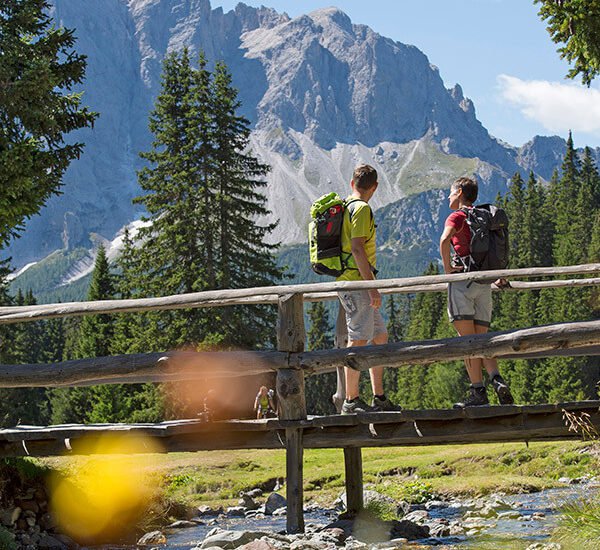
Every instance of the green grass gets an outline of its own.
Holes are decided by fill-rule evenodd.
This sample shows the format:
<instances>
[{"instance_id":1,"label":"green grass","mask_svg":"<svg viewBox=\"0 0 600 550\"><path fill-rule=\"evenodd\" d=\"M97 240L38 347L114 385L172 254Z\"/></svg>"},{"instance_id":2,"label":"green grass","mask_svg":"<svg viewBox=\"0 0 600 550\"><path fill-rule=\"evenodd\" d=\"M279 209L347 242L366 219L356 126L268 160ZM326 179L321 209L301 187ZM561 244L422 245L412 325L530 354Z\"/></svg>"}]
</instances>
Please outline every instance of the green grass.
<instances>
[{"instance_id":1,"label":"green grass","mask_svg":"<svg viewBox=\"0 0 600 550\"><path fill-rule=\"evenodd\" d=\"M593 445L582 442L558 442L554 443L531 443L528 448L522 443L363 449L364 485L396 499L421 502L437 495L477 496L499 491L509 492L531 492L559 485L558 480L562 476L575 477L597 471L600 464ZM142 468L154 478L157 491L171 502L186 505L231 505L236 503L240 492L260 486L269 491L277 481L285 479L285 454L283 450L251 450L146 455L122 458L131 461L133 467ZM344 489L343 453L341 449L305 450L304 459L304 486L306 499L325 505L331 504ZM76 474L90 459L86 457L40 459L41 464L57 469L66 474Z\"/></svg>"},{"instance_id":2,"label":"green grass","mask_svg":"<svg viewBox=\"0 0 600 550\"><path fill-rule=\"evenodd\" d=\"M590 549L590 550L598 548L598 542L600 539L600 501L597 497L588 501L580 500L565 505L560 509L561 515L559 526L553 535L553 539L561 543L564 548L575 548L583 550Z\"/></svg>"}]
</instances>

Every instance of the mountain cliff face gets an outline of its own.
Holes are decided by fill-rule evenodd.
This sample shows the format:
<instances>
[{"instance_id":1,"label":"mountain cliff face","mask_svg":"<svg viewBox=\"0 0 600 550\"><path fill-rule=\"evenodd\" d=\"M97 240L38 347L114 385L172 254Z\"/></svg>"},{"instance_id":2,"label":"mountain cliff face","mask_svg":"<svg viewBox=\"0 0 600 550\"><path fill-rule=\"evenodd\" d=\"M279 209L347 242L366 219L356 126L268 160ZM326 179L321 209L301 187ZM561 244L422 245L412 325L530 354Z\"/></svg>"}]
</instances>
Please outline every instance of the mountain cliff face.
<instances>
[{"instance_id":1,"label":"mountain cliff face","mask_svg":"<svg viewBox=\"0 0 600 550\"><path fill-rule=\"evenodd\" d=\"M29 221L26 232L7 249L16 267L38 260L57 249L89 247L91 233L112 240L119 229L141 216L130 200L140 192L135 173L142 165L137 153L149 149L151 138L147 128L148 116L160 87L161 62L168 51L188 46L193 53L203 49L211 63L223 59L230 68L246 115L253 123L252 147L256 154L272 166L267 194L273 218L282 221L272 239L286 243L304 241L309 204L319 195L333 190L346 195L353 167L361 161L375 165L380 173L380 186L373 207L380 207L414 195L414 200L402 202L403 209L434 210L439 192L419 193L444 187L456 176L476 173L481 181L483 198L493 198L516 170L533 170L547 180L565 148L561 138L537 138L519 150L493 139L477 119L473 103L465 97L459 85L446 89L438 71L418 49L383 37L364 25L354 25L342 11L331 7L292 19L269 8L253 8L240 4L231 12L211 8L209 0L96 0L84 3L67 0L53 0L52 15L58 24L76 29L78 51L89 56L84 102L101 115L94 129L79 132L73 137L86 143L85 153L67 172L62 196L52 198L40 214Z\"/></svg>"}]
</instances>

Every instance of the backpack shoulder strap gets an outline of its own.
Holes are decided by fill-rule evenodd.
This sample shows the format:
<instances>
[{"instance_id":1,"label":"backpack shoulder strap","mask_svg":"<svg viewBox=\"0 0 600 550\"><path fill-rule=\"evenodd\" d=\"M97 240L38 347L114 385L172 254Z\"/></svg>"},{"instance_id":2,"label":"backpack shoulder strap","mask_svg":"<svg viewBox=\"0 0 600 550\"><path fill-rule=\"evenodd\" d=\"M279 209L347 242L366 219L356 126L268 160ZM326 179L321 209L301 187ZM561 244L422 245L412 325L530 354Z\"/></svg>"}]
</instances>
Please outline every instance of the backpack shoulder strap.
<instances>
[{"instance_id":1,"label":"backpack shoulder strap","mask_svg":"<svg viewBox=\"0 0 600 550\"><path fill-rule=\"evenodd\" d=\"M354 212L354 208L350 208L351 205L356 203L359 202L366 204L369 209L371 220L373 220L373 215L372 210L370 206L367 202L362 200L362 199L357 198L353 198L349 200L344 202L345 206L348 210L349 214L349 218L351 219Z\"/></svg>"}]
</instances>

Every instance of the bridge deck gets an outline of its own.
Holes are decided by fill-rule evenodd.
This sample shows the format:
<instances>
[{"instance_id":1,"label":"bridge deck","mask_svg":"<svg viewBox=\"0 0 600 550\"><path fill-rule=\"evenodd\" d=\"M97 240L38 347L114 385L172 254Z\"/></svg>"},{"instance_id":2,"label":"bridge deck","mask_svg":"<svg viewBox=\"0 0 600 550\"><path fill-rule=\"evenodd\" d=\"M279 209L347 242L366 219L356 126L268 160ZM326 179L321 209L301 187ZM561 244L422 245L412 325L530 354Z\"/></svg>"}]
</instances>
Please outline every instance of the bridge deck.
<instances>
[{"instance_id":1,"label":"bridge deck","mask_svg":"<svg viewBox=\"0 0 600 550\"><path fill-rule=\"evenodd\" d=\"M153 424L99 424L91 425L19 426L0 430L0 456L47 456L61 454L86 454L90 452L89 442L107 434L127 439L131 435L142 435L154 439L164 452L239 449L270 449L285 448L285 430L291 428L303 430L303 448L403 446L462 443L540 440L578 438L581 434L569 429L569 423L565 417L565 410L584 420L590 432L600 432L600 400L566 403L523 406L496 406L442 410L411 410L350 415L312 416L305 420L289 421L275 419L257 420L233 420L210 422L196 419L170 421Z\"/></svg>"}]
</instances>

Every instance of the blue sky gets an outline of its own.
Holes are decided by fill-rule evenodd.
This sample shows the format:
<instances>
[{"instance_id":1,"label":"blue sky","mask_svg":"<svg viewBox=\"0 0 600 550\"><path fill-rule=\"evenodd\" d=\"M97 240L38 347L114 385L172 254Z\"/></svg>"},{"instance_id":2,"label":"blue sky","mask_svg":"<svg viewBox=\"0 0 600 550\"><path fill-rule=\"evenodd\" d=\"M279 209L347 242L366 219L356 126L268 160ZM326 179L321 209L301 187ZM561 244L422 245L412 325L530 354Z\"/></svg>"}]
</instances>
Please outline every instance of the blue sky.
<instances>
[{"instance_id":1,"label":"blue sky","mask_svg":"<svg viewBox=\"0 0 600 550\"><path fill-rule=\"evenodd\" d=\"M317 9L334 5L347 13L354 23L366 24L382 35L404 43L415 45L427 55L431 63L437 66L448 88L459 82L465 95L473 100L478 118L491 134L513 145L520 146L536 134L565 136L572 128L576 146L600 146L600 83L594 83L590 89L565 78L569 66L559 56L545 29L545 25L537 16L538 7L530 0L340 0L334 3L330 0L245 0L246 4L254 6L266 5L293 17ZM226 11L235 7L238 1L210 0L213 8L220 6Z\"/></svg>"}]
</instances>

